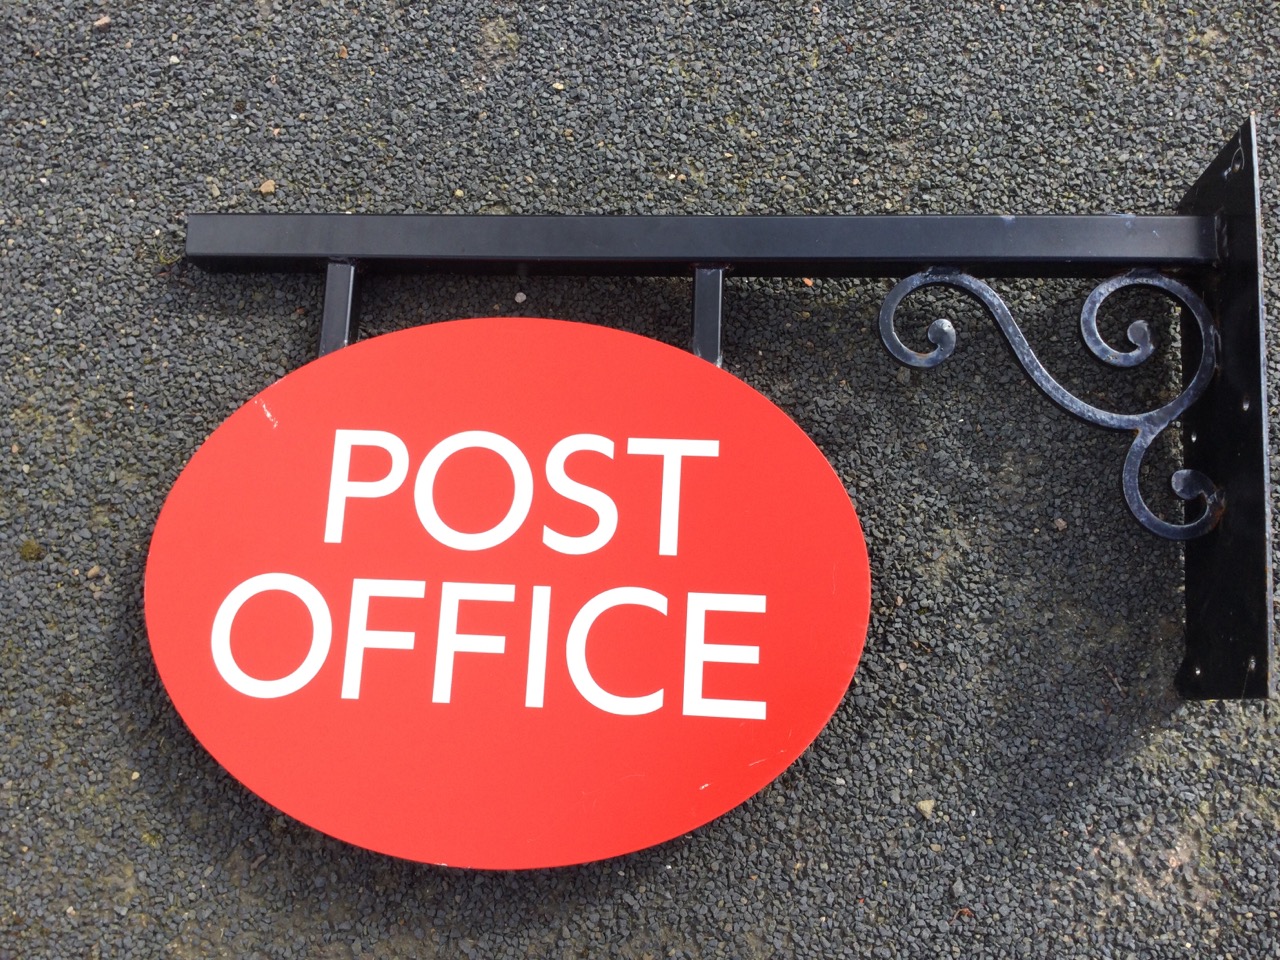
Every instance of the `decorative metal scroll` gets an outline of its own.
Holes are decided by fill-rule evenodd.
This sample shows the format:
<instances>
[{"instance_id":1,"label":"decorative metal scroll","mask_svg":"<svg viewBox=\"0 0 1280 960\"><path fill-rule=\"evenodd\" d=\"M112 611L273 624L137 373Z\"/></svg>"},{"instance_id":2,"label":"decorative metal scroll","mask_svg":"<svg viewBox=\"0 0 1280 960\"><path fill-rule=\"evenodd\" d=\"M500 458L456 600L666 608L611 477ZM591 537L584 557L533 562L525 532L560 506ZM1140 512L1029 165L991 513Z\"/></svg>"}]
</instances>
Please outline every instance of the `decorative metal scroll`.
<instances>
[{"instance_id":1,"label":"decorative metal scroll","mask_svg":"<svg viewBox=\"0 0 1280 960\"><path fill-rule=\"evenodd\" d=\"M965 292L981 303L996 322L1025 373L1057 406L1089 423L1113 430L1133 431L1135 435L1122 469L1122 486L1127 505L1143 527L1170 540L1189 540L1202 536L1217 526L1224 508L1224 494L1205 473L1191 469L1176 470L1170 481L1176 495L1186 501L1199 500L1203 506L1199 516L1189 522L1172 523L1157 516L1147 505L1140 490L1139 477L1144 456L1154 440L1205 392L1213 375L1219 351L1218 336L1204 302L1186 285L1150 270L1135 270L1108 279L1094 288L1083 305L1080 322L1082 338L1095 358L1113 367L1137 367L1154 353L1151 331L1145 321L1137 320L1128 327L1127 336L1134 349L1120 352L1109 345L1098 331L1098 312L1103 301L1120 289L1137 286L1160 289L1177 300L1193 317L1201 338L1201 357L1193 377L1178 396L1153 411L1129 414L1111 412L1087 403L1063 387L1040 362L1002 298L985 282L955 269L933 267L903 279L889 293L880 309L880 333L887 348L898 361L916 368L934 368L951 356L956 346L956 330L946 318L934 319L926 334L934 349L924 354L910 349L900 339L894 325L896 310L908 295L925 287L939 286Z\"/></svg>"}]
</instances>

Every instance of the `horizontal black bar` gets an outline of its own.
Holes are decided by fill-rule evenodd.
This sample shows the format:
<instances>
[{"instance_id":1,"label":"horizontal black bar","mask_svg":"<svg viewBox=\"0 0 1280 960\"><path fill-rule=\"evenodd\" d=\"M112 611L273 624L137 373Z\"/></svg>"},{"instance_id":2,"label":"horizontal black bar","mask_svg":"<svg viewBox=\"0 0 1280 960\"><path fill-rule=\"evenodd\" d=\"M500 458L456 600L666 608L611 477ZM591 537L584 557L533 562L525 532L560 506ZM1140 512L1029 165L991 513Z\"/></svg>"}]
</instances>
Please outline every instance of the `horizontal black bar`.
<instances>
[{"instance_id":1,"label":"horizontal black bar","mask_svg":"<svg viewBox=\"0 0 1280 960\"><path fill-rule=\"evenodd\" d=\"M466 273L534 273L663 276L691 275L696 264L723 263L738 276L887 276L908 273L928 265L946 265L989 276L1094 276L1136 266L1168 270L1208 266L1218 260L1216 220L1210 216L1079 216L516 216L285 214L193 214L188 217L187 256L194 263L210 268L276 270L319 267L335 259L360 261L364 266Z\"/></svg>"}]
</instances>

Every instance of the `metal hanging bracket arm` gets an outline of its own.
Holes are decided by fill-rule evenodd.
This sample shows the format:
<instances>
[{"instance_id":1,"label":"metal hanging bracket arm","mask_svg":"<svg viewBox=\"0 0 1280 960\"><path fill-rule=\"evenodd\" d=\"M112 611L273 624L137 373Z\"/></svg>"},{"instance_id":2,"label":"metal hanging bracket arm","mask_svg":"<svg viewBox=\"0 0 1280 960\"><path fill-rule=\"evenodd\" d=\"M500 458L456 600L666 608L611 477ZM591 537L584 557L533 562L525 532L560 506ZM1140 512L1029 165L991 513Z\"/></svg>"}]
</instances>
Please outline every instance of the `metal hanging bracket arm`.
<instances>
[{"instance_id":1,"label":"metal hanging bracket arm","mask_svg":"<svg viewBox=\"0 0 1280 960\"><path fill-rule=\"evenodd\" d=\"M1176 214L1164 216L538 216L195 214L188 216L187 258L206 269L274 271L308 269L327 272L320 354L346 346L356 338L360 277L375 272L407 272L685 276L692 279L691 350L717 365L721 359L723 290L726 277L905 277L887 297L880 313L880 333L891 354L906 365L928 368L945 361L956 348L955 330L941 319L927 331L934 350L921 354L904 346L893 325L899 302L922 286L945 286L975 298L996 322L1027 376L1053 403L1087 422L1134 436L1121 473L1123 493L1138 522L1157 535L1186 542L1186 656L1176 681L1182 695L1193 698L1267 697L1273 693L1271 543L1260 215L1254 122L1251 117L1189 191ZM1121 288L1159 290L1182 305L1183 390L1175 399L1147 413L1121 414L1100 409L1069 393L1040 363L1003 300L981 277L1072 277L1101 279L1081 311L1081 333L1095 359L1115 367L1137 366L1153 353L1146 323L1131 324L1128 349L1116 349L1098 334L1097 313L1102 301ZM1137 482L1144 455L1158 434L1176 423L1182 424L1186 465L1171 478L1175 491L1189 505L1183 520L1157 516L1144 501Z\"/></svg>"}]
</instances>

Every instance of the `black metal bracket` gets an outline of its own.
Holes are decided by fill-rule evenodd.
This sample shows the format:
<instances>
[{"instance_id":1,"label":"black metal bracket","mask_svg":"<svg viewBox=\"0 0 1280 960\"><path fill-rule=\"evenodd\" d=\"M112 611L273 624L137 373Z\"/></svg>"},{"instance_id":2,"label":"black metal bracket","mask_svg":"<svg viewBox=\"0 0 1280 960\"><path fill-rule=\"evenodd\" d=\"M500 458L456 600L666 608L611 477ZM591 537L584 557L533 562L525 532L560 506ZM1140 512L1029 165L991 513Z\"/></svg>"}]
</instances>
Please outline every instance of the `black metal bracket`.
<instances>
[{"instance_id":1,"label":"black metal bracket","mask_svg":"<svg viewBox=\"0 0 1280 960\"><path fill-rule=\"evenodd\" d=\"M318 353L324 355L354 342L358 335L358 280L356 263L350 260L332 260L327 264L324 309Z\"/></svg>"},{"instance_id":2,"label":"black metal bracket","mask_svg":"<svg viewBox=\"0 0 1280 960\"><path fill-rule=\"evenodd\" d=\"M925 286L947 286L974 297L994 319L1030 380L1055 404L1087 422L1134 436L1120 475L1125 498L1139 523L1157 535L1186 542L1186 658L1176 680L1181 695L1193 698L1267 697L1273 688L1271 542L1259 202L1254 122L1251 117L1191 189L1177 214L1168 216L821 216L781 217L192 214L188 219L187 259L208 269L275 270L323 268L328 272L319 353L346 346L356 338L360 275L376 271L683 276L692 278L691 351L719 365L725 276L905 277L886 298L879 316L885 346L901 362L926 369L947 360L957 345L949 321L937 319L927 331L935 349L921 354L903 345L894 327L894 312L905 297ZM1124 414L1100 409L1071 394L1042 366L1002 298L980 277L1101 277L1081 310L1081 335L1095 359L1115 367L1135 367L1153 354L1151 330L1141 320L1129 326L1130 349L1116 350L1098 333L1097 310L1107 297L1124 287L1158 290L1182 306L1183 390L1174 400L1146 413ZM1172 476L1174 491L1190 504L1184 521L1157 516L1145 503L1137 483L1143 457L1156 437L1174 423L1182 423L1186 466Z\"/></svg>"},{"instance_id":3,"label":"black metal bracket","mask_svg":"<svg viewBox=\"0 0 1280 960\"><path fill-rule=\"evenodd\" d=\"M1267 697L1274 693L1271 519L1265 329L1262 283L1261 217L1255 123L1251 119L1218 155L1181 202L1182 213L1216 218L1220 256L1213 269L1201 274L1202 293L1220 339L1217 370L1201 400L1183 416L1184 453L1188 468L1213 477L1223 492L1222 520L1212 532L1187 544L1185 558L1186 609L1186 655L1177 677L1178 690L1188 698ZM1187 323L1184 313L1184 350Z\"/></svg>"}]
</instances>

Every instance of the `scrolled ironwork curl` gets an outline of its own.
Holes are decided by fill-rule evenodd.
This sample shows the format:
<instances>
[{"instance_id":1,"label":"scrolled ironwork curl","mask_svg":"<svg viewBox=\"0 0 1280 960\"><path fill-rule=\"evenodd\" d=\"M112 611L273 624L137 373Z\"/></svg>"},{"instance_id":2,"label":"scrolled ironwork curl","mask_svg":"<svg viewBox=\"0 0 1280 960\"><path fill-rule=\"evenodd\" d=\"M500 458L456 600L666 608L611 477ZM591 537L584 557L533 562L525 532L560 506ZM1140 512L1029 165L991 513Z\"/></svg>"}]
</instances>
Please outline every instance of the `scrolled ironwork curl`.
<instances>
[{"instance_id":1,"label":"scrolled ironwork curl","mask_svg":"<svg viewBox=\"0 0 1280 960\"><path fill-rule=\"evenodd\" d=\"M1037 357L1002 298L985 282L955 269L934 267L905 278L887 294L879 315L880 335L890 353L903 364L918 368L934 368L953 355L958 338L950 320L936 318L926 332L935 349L924 354L904 345L895 328L896 310L907 296L925 287L937 286L962 291L977 300L996 322L1026 375L1056 405L1086 422L1112 430L1133 432L1134 436L1122 469L1122 487L1127 505L1143 528L1170 540L1189 540L1209 532L1219 521L1224 506L1223 493L1204 473L1187 468L1174 472L1170 483L1176 495L1187 502L1199 500L1203 507L1198 517L1185 523L1172 523L1157 516L1147 505L1138 486L1142 462L1154 440L1201 397L1208 386L1217 363L1218 339L1209 312L1200 297L1183 283L1150 270L1136 270L1104 280L1088 296L1081 310L1080 329L1086 346L1095 358L1112 367L1132 368L1148 360L1156 348L1148 324L1137 320L1126 330L1132 350L1116 350L1102 337L1098 325L1098 312L1106 298L1126 287L1144 287L1160 290L1178 301L1193 317L1201 338L1201 357L1193 378L1175 398L1153 410L1140 413L1120 413L1096 407L1071 393L1051 375Z\"/></svg>"}]
</instances>

